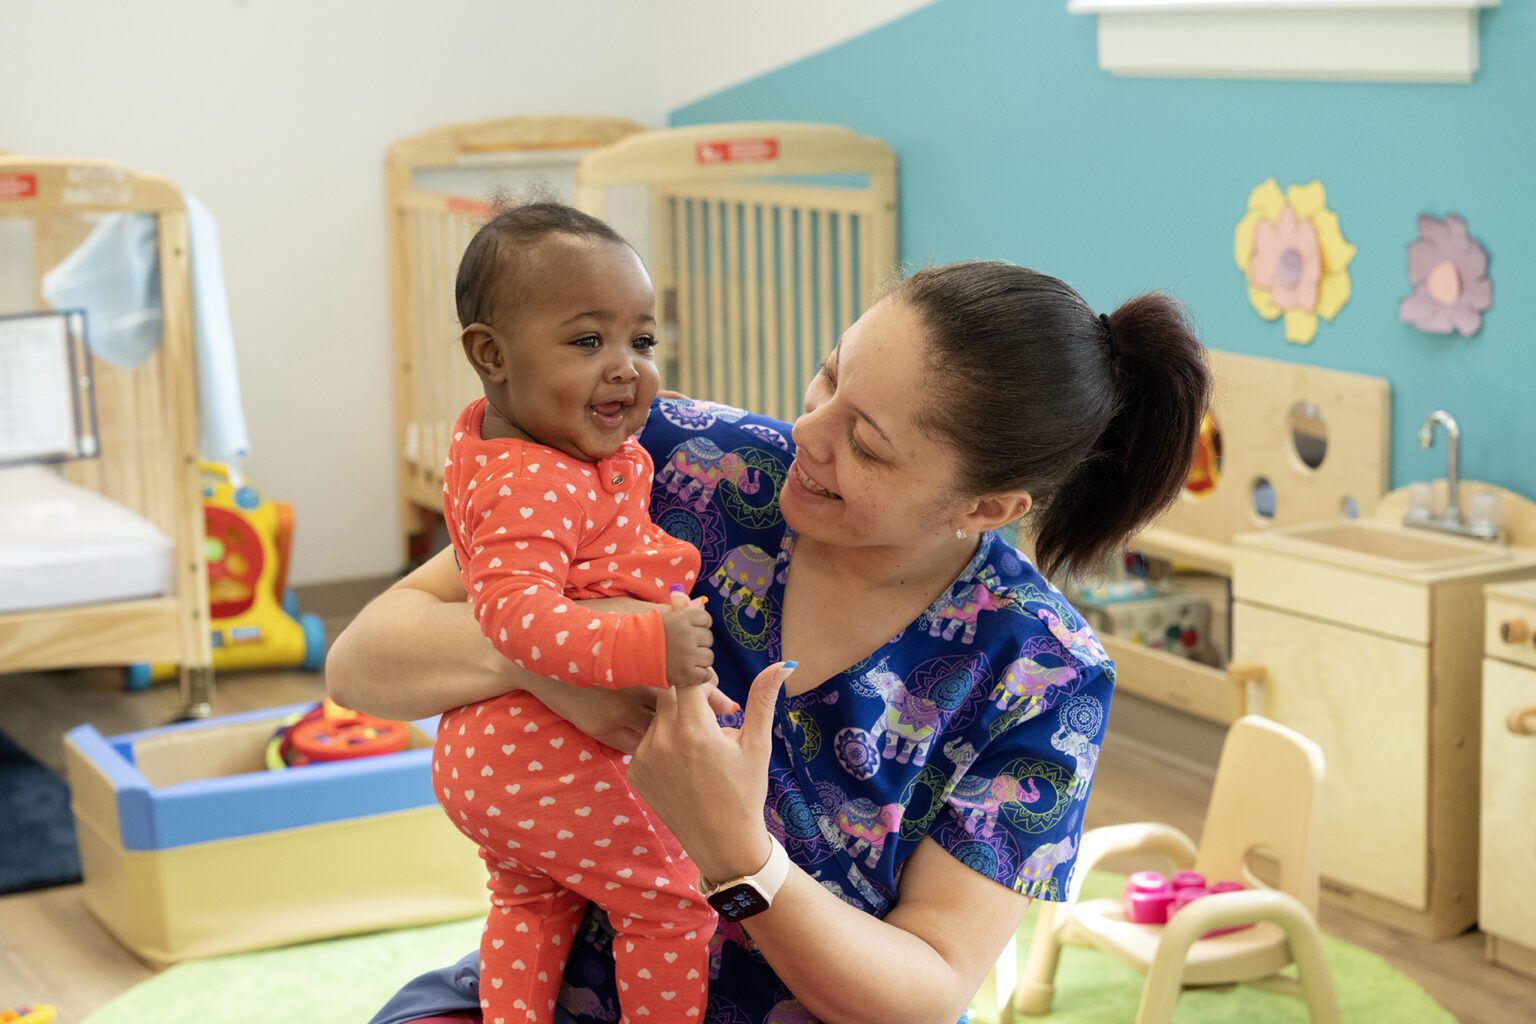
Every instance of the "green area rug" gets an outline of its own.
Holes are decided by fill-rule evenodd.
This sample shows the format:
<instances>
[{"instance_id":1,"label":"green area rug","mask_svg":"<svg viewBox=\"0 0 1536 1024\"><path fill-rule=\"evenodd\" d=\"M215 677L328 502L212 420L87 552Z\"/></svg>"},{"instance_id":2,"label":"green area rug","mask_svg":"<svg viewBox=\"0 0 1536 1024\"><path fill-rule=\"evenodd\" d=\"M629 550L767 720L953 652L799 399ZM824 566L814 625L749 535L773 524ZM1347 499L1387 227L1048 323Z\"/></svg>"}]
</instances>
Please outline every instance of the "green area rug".
<instances>
[{"instance_id":1,"label":"green area rug","mask_svg":"<svg viewBox=\"0 0 1536 1024\"><path fill-rule=\"evenodd\" d=\"M362 1024L407 979L425 970L453 962L477 944L481 922L474 920L184 963L147 980L91 1015L84 1024ZM1413 981L1376 955L1345 942L1324 937L1345 1020L1367 1024L1455 1024L1454 1020ZM1055 1013L1040 1020L1060 1024L1122 1024L1133 1019L1140 998L1141 976L1106 955L1068 948L1061 959ZM1190 991L1179 1001L1175 1024L1305 1022L1306 1014L1300 1000L1241 987L1230 990ZM1124 879L1096 874L1085 887L1089 896L1116 896ZM1025 941L1037 915L1031 913L1020 941Z\"/></svg>"}]
</instances>

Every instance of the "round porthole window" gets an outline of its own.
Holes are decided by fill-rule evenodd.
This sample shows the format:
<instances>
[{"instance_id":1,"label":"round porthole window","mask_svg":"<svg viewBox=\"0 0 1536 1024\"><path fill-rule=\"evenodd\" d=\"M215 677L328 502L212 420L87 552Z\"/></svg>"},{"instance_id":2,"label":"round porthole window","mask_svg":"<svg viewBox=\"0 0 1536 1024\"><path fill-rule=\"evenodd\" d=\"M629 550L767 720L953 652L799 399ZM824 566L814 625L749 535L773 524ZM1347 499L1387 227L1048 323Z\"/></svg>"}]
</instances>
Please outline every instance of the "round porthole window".
<instances>
[{"instance_id":1,"label":"round porthole window","mask_svg":"<svg viewBox=\"0 0 1536 1024\"><path fill-rule=\"evenodd\" d=\"M1291 407L1289 415L1289 426L1293 452L1302 465L1311 470L1316 470L1321 466L1326 456L1328 445L1328 435L1327 424L1320 410L1313 402L1303 400L1296 403Z\"/></svg>"},{"instance_id":2,"label":"round porthole window","mask_svg":"<svg viewBox=\"0 0 1536 1024\"><path fill-rule=\"evenodd\" d=\"M1252 502L1252 507L1254 514L1261 522L1266 523L1273 520L1276 514L1276 493L1274 487L1268 479L1260 477L1254 481L1251 492Z\"/></svg>"}]
</instances>

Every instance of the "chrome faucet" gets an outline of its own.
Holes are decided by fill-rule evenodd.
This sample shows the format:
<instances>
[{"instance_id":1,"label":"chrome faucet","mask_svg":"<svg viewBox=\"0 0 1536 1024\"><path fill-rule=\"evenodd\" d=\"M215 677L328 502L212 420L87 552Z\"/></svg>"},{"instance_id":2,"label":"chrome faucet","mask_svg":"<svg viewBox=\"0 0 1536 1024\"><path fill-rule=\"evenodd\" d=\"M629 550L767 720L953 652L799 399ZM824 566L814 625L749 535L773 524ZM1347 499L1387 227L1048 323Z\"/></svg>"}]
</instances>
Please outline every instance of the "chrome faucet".
<instances>
[{"instance_id":1,"label":"chrome faucet","mask_svg":"<svg viewBox=\"0 0 1536 1024\"><path fill-rule=\"evenodd\" d=\"M1447 440L1446 503L1444 514L1437 518L1429 508L1410 508L1404 519L1405 525L1437 530L1482 540L1497 541L1501 535L1497 524L1485 522L1469 523L1463 515L1461 502L1459 464L1460 429L1454 417L1444 410L1436 410L1428 416L1419 429L1418 440L1420 447L1427 449L1433 446L1436 424L1443 426Z\"/></svg>"},{"instance_id":2,"label":"chrome faucet","mask_svg":"<svg viewBox=\"0 0 1536 1024\"><path fill-rule=\"evenodd\" d=\"M1461 523L1459 472L1459 454L1460 432L1457 421L1445 410L1437 410L1428 416L1419 429L1418 441L1421 448L1427 449L1433 446L1435 427L1438 423L1444 427L1447 438L1446 506L1444 520L1447 525L1456 525Z\"/></svg>"}]
</instances>

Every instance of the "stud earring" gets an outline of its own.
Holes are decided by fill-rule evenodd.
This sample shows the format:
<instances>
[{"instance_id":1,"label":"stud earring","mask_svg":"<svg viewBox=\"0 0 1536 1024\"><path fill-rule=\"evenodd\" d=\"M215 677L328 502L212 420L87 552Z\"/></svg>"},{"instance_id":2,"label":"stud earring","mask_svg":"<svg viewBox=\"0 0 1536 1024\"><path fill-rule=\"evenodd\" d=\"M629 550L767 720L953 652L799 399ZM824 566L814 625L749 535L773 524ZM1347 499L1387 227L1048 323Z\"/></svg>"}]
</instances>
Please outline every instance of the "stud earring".
<instances>
[{"instance_id":1,"label":"stud earring","mask_svg":"<svg viewBox=\"0 0 1536 1024\"><path fill-rule=\"evenodd\" d=\"M967 532L964 528L955 530L955 535L957 539L964 540L967 536Z\"/></svg>"}]
</instances>

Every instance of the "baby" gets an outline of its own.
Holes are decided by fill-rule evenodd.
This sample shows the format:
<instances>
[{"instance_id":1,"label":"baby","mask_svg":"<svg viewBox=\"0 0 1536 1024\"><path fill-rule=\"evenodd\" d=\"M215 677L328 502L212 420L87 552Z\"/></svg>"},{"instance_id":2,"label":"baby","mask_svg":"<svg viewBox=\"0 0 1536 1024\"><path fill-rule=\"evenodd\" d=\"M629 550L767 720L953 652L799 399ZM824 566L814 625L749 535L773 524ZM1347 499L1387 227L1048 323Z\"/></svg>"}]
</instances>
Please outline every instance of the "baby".
<instances>
[{"instance_id":1,"label":"baby","mask_svg":"<svg viewBox=\"0 0 1536 1024\"><path fill-rule=\"evenodd\" d=\"M475 618L499 653L535 673L569 684L600 687L692 685L710 681L712 655L708 613L682 596L698 577L700 553L656 527L647 513L654 466L632 435L643 424L658 387L653 289L638 255L608 225L563 204L536 203L507 209L479 230L463 256L455 288L463 347L486 392L457 418L445 469L445 519ZM453 822L478 845L489 872L492 908L482 938L482 1004L488 1024L551 1020L565 960L589 899L604 907L619 935L614 946L624 1021L702 1021L714 913L696 891L694 872L680 846L625 783L626 756L584 735L525 693L514 692L443 715L432 764L435 790ZM614 595L673 605L634 614L606 614L586 609L574 599Z\"/></svg>"}]
</instances>

